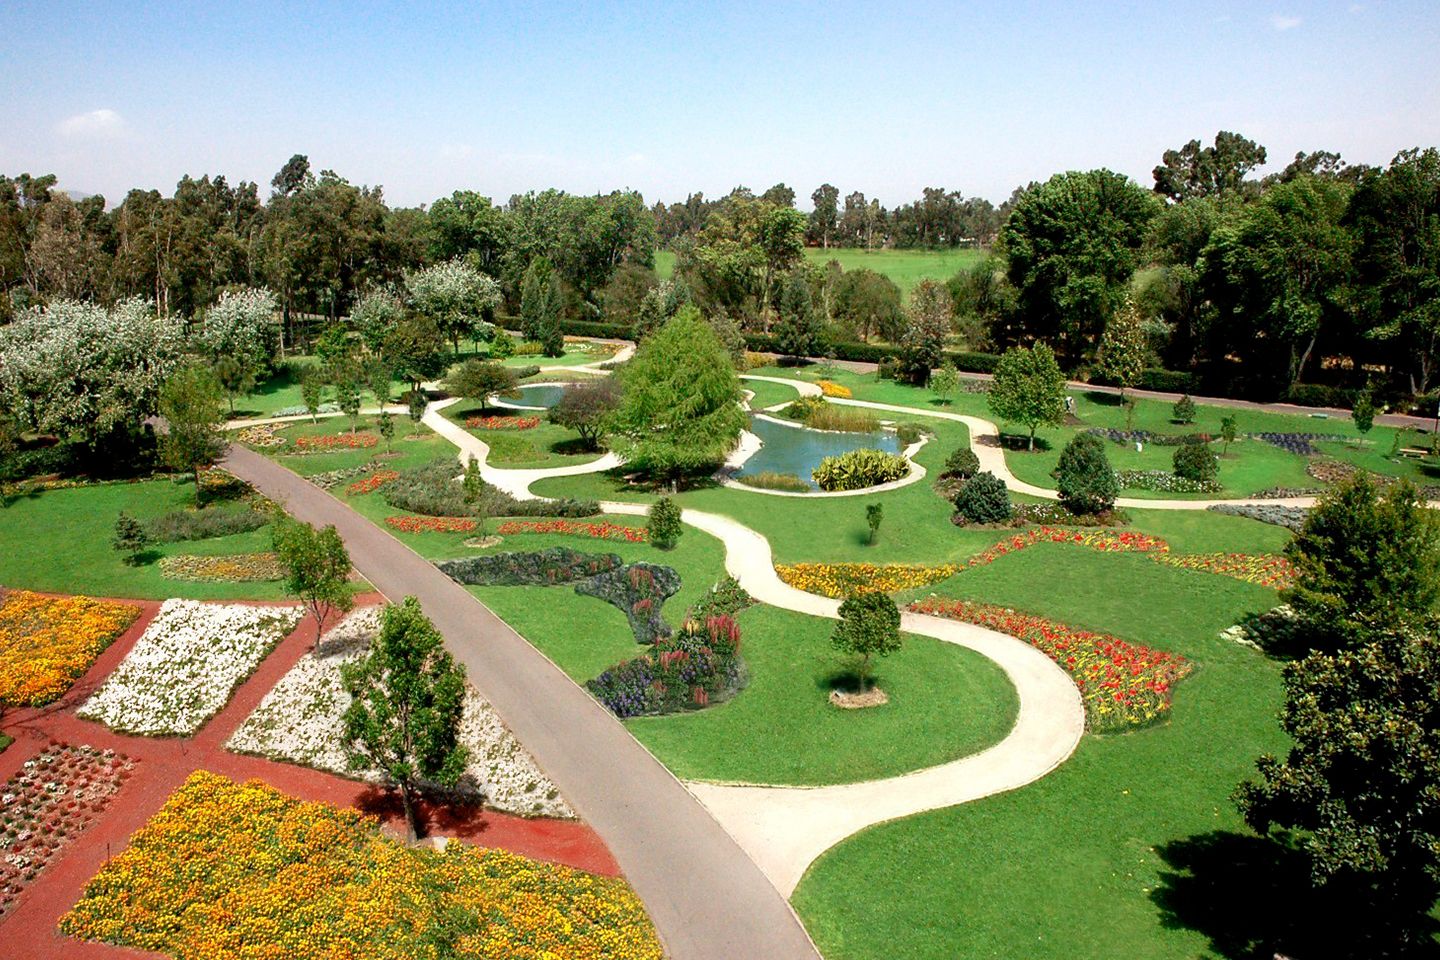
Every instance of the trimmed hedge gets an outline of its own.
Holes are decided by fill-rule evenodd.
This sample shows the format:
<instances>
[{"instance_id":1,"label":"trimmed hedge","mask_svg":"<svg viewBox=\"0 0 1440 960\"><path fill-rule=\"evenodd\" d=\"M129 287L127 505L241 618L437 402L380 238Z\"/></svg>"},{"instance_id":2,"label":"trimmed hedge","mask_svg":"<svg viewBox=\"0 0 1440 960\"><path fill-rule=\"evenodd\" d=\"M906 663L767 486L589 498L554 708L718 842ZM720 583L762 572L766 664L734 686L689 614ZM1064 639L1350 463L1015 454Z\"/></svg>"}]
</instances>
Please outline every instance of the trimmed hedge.
<instances>
[{"instance_id":1,"label":"trimmed hedge","mask_svg":"<svg viewBox=\"0 0 1440 960\"><path fill-rule=\"evenodd\" d=\"M1157 368L1143 369L1136 387L1141 389L1159 392L1179 393L1183 394L1195 391L1198 385L1196 375L1185 371L1174 371Z\"/></svg>"}]
</instances>

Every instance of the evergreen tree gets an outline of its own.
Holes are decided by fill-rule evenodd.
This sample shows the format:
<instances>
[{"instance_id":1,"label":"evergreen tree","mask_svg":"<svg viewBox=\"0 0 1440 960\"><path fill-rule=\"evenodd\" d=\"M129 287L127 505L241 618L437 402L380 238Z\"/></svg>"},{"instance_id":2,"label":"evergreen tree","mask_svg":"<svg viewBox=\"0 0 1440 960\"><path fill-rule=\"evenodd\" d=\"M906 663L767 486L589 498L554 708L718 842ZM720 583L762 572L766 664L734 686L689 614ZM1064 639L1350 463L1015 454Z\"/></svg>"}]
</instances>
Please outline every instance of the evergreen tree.
<instances>
[{"instance_id":1,"label":"evergreen tree","mask_svg":"<svg viewBox=\"0 0 1440 960\"><path fill-rule=\"evenodd\" d=\"M1105 450L1104 441L1091 433L1080 433L1075 435L1062 451L1056 472L1060 503L1072 513L1080 515L1103 513L1112 509L1119 492L1119 485Z\"/></svg>"},{"instance_id":2,"label":"evergreen tree","mask_svg":"<svg viewBox=\"0 0 1440 960\"><path fill-rule=\"evenodd\" d=\"M683 531L683 525L681 517L681 509L668 497L662 497L651 506L648 513L647 533L650 543L660 549L669 550L676 545Z\"/></svg>"}]
</instances>

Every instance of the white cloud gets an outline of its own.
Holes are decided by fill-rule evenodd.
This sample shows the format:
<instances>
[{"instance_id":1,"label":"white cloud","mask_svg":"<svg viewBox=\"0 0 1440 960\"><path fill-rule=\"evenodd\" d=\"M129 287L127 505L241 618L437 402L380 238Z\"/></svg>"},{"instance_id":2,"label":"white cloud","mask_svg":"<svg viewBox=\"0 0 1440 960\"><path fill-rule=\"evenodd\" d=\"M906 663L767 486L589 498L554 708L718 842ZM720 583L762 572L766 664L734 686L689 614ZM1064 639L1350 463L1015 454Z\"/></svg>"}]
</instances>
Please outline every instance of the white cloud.
<instances>
[{"instance_id":1,"label":"white cloud","mask_svg":"<svg viewBox=\"0 0 1440 960\"><path fill-rule=\"evenodd\" d=\"M128 132L128 126L122 115L111 109L103 108L69 117L58 124L57 131L65 137L96 139L111 139L120 137Z\"/></svg>"},{"instance_id":2,"label":"white cloud","mask_svg":"<svg viewBox=\"0 0 1440 960\"><path fill-rule=\"evenodd\" d=\"M1302 18L1297 16L1288 16L1276 14L1270 17L1270 22L1274 29L1281 31L1287 31L1299 27L1302 23Z\"/></svg>"}]
</instances>

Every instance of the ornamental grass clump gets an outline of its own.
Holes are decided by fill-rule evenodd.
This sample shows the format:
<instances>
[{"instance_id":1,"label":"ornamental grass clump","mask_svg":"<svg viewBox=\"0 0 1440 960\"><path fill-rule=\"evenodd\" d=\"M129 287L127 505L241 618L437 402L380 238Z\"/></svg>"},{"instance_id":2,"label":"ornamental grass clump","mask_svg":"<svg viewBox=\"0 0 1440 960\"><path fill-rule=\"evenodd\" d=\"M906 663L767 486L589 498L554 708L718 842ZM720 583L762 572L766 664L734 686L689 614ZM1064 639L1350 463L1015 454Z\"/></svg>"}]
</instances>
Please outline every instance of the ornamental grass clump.
<instances>
[{"instance_id":1,"label":"ornamental grass clump","mask_svg":"<svg viewBox=\"0 0 1440 960\"><path fill-rule=\"evenodd\" d=\"M828 492L861 489L897 481L909 474L909 463L903 456L871 448L864 448L824 458L812 473L812 479L823 490Z\"/></svg>"}]
</instances>

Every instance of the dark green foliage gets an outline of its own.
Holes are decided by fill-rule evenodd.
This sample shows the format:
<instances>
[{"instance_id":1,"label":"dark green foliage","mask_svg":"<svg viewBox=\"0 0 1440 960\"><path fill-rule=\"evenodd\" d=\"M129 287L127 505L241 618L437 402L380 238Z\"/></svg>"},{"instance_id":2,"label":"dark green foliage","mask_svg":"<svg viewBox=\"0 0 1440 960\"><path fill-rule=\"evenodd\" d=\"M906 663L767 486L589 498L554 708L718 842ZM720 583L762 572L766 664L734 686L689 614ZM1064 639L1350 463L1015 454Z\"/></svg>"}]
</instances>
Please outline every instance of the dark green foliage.
<instances>
[{"instance_id":1,"label":"dark green foliage","mask_svg":"<svg viewBox=\"0 0 1440 960\"><path fill-rule=\"evenodd\" d=\"M469 358L448 376L445 382L445 391L451 395L484 402L491 396L508 394L515 389L517 381L514 371L497 363Z\"/></svg>"},{"instance_id":2,"label":"dark green foliage","mask_svg":"<svg viewBox=\"0 0 1440 960\"><path fill-rule=\"evenodd\" d=\"M862 692L869 687L873 658L888 656L901 648L900 625L900 612L894 600L884 593L866 592L847 598L839 607L840 620L832 634L831 643L836 649L855 658L859 687Z\"/></svg>"},{"instance_id":3,"label":"dark green foliage","mask_svg":"<svg viewBox=\"0 0 1440 960\"><path fill-rule=\"evenodd\" d=\"M616 554L588 554L565 547L554 547L539 551L501 553L436 562L437 568L460 584L494 586L540 586L572 583L614 570L622 566L623 560Z\"/></svg>"},{"instance_id":4,"label":"dark green foliage","mask_svg":"<svg viewBox=\"0 0 1440 960\"><path fill-rule=\"evenodd\" d=\"M1080 433L1075 435L1062 452L1056 470L1057 483L1061 505L1074 514L1095 514L1111 510L1119 493L1119 486L1105 449L1104 441L1091 433Z\"/></svg>"},{"instance_id":5,"label":"dark green foliage","mask_svg":"<svg viewBox=\"0 0 1440 960\"><path fill-rule=\"evenodd\" d=\"M713 586L688 612L687 619L701 621L717 616L736 616L755 602L734 577L727 574L724 578Z\"/></svg>"},{"instance_id":6,"label":"dark green foliage","mask_svg":"<svg viewBox=\"0 0 1440 960\"><path fill-rule=\"evenodd\" d=\"M1187 425L1193 423L1197 412L1195 403L1187 393L1173 404L1172 417L1176 422Z\"/></svg>"},{"instance_id":7,"label":"dark green foliage","mask_svg":"<svg viewBox=\"0 0 1440 960\"><path fill-rule=\"evenodd\" d=\"M1233 415L1227 415L1222 417L1220 435L1224 445L1222 448L1222 454L1228 454L1228 448L1230 444L1234 442L1237 436L1238 428L1238 423L1237 418Z\"/></svg>"},{"instance_id":8,"label":"dark green foliage","mask_svg":"<svg viewBox=\"0 0 1440 960\"><path fill-rule=\"evenodd\" d=\"M285 590L305 606L316 622L316 642L320 637L325 623L331 616L342 614L353 607L353 598L348 581L351 570L351 561L344 543L333 525L318 530L304 523L283 516L275 525L272 540L277 559L285 571Z\"/></svg>"},{"instance_id":9,"label":"dark green foliage","mask_svg":"<svg viewBox=\"0 0 1440 960\"><path fill-rule=\"evenodd\" d=\"M586 683L586 688L619 718L647 715L659 715L701 708L730 699L746 685L748 672L740 654L740 632L733 618L722 615L688 623L672 637L660 638L648 654L618 664Z\"/></svg>"},{"instance_id":10,"label":"dark green foliage","mask_svg":"<svg viewBox=\"0 0 1440 960\"><path fill-rule=\"evenodd\" d=\"M564 387L560 400L547 411L550 422L576 431L588 449L597 450L612 414L619 407L620 397L618 385L611 376L574 384Z\"/></svg>"},{"instance_id":11,"label":"dark green foliage","mask_svg":"<svg viewBox=\"0 0 1440 960\"><path fill-rule=\"evenodd\" d=\"M200 540L232 535L258 529L270 522L265 514L248 505L235 509L225 509L214 507L202 511L186 510L173 511L148 520L144 525L145 534L154 541L162 543Z\"/></svg>"},{"instance_id":12,"label":"dark green foliage","mask_svg":"<svg viewBox=\"0 0 1440 960\"><path fill-rule=\"evenodd\" d=\"M413 389L406 394L407 414L412 423L413 433L418 435L420 426L428 405L428 398L425 392L419 389Z\"/></svg>"},{"instance_id":13,"label":"dark green foliage","mask_svg":"<svg viewBox=\"0 0 1440 960\"><path fill-rule=\"evenodd\" d=\"M1012 508L1008 491L1003 481L988 471L982 471L970 478L957 496L955 502L956 511L970 523L1001 523L1011 518Z\"/></svg>"},{"instance_id":14,"label":"dark green foliage","mask_svg":"<svg viewBox=\"0 0 1440 960\"><path fill-rule=\"evenodd\" d=\"M1413 487L1404 481L1390 486L1382 496L1363 472L1330 492L1311 510L1300 532L1284 551L1296 569L1296 583L1284 596L1298 615L1314 625L1312 640L1329 652L1359 630L1422 620L1433 611L1440 596L1440 538L1435 520Z\"/></svg>"},{"instance_id":15,"label":"dark green foliage","mask_svg":"<svg viewBox=\"0 0 1440 960\"><path fill-rule=\"evenodd\" d=\"M967 446L958 448L951 453L946 461L944 475L968 479L980 470L979 458L971 448Z\"/></svg>"},{"instance_id":16,"label":"dark green foliage","mask_svg":"<svg viewBox=\"0 0 1440 960\"><path fill-rule=\"evenodd\" d=\"M1178 477L1188 480L1202 483L1215 481L1218 475L1218 460L1206 441L1195 437L1192 442L1186 442L1177 447L1172 457L1173 473Z\"/></svg>"},{"instance_id":17,"label":"dark green foliage","mask_svg":"<svg viewBox=\"0 0 1440 960\"><path fill-rule=\"evenodd\" d=\"M377 424L377 428L380 435L385 441L387 453L391 452L391 446L395 431L395 420L391 413L387 410L382 410L378 418Z\"/></svg>"},{"instance_id":18,"label":"dark green foliage","mask_svg":"<svg viewBox=\"0 0 1440 960\"><path fill-rule=\"evenodd\" d=\"M804 269L796 269L787 275L781 286L779 309L779 318L774 331L777 344L783 354L795 357L810 357L818 352L823 325L812 299L809 279Z\"/></svg>"},{"instance_id":19,"label":"dark green foliage","mask_svg":"<svg viewBox=\"0 0 1440 960\"><path fill-rule=\"evenodd\" d=\"M152 540L141 523L128 513L121 511L117 517L114 528L113 548L118 552L125 554L125 561L133 565L137 563L140 555Z\"/></svg>"},{"instance_id":20,"label":"dark green foliage","mask_svg":"<svg viewBox=\"0 0 1440 960\"><path fill-rule=\"evenodd\" d=\"M444 648L443 639L412 596L389 606L384 611L380 631L364 660L342 666L342 680L352 700L343 718L343 741L351 770L377 770L400 791L411 838L418 832L412 797L422 782L453 786L464 771L469 756L466 748L458 742L466 689L465 672Z\"/></svg>"},{"instance_id":21,"label":"dark green foliage","mask_svg":"<svg viewBox=\"0 0 1440 960\"><path fill-rule=\"evenodd\" d=\"M650 543L660 549L666 550L671 549L676 545L683 531L680 508L669 497L662 497L649 508L647 528Z\"/></svg>"},{"instance_id":22,"label":"dark green foliage","mask_svg":"<svg viewBox=\"0 0 1440 960\"><path fill-rule=\"evenodd\" d=\"M870 545L874 543L877 537L879 529L883 521L883 504L878 502L866 505L866 519L869 530L869 539Z\"/></svg>"},{"instance_id":23,"label":"dark green foliage","mask_svg":"<svg viewBox=\"0 0 1440 960\"><path fill-rule=\"evenodd\" d=\"M667 600L681 589L682 582L678 573L670 567L638 562L607 572L603 572L577 583L575 589L578 594L604 599L624 612L638 643L653 643L672 634L672 630L662 617L662 607Z\"/></svg>"},{"instance_id":24,"label":"dark green foliage","mask_svg":"<svg viewBox=\"0 0 1440 960\"><path fill-rule=\"evenodd\" d=\"M312 417L312 423L316 422L319 409L323 402L325 379L323 372L319 367L307 366L303 370L300 376L300 391L303 405Z\"/></svg>"},{"instance_id":25,"label":"dark green foliage","mask_svg":"<svg viewBox=\"0 0 1440 960\"><path fill-rule=\"evenodd\" d=\"M216 361L213 368L216 380L227 399L230 413L234 414L234 401L236 396L250 392L255 386L255 371L247 363L244 357L226 355Z\"/></svg>"},{"instance_id":26,"label":"dark green foliage","mask_svg":"<svg viewBox=\"0 0 1440 960\"><path fill-rule=\"evenodd\" d=\"M175 470L190 470L194 476L197 507L203 504L199 480L200 470L217 459L223 448L222 429L225 417L220 407L220 390L211 369L199 363L191 363L174 372L162 387L160 395L160 414L167 422L167 430L161 435L159 449L162 462Z\"/></svg>"}]
</instances>

